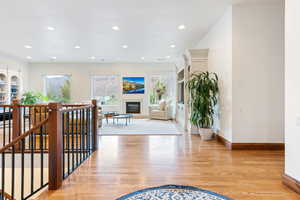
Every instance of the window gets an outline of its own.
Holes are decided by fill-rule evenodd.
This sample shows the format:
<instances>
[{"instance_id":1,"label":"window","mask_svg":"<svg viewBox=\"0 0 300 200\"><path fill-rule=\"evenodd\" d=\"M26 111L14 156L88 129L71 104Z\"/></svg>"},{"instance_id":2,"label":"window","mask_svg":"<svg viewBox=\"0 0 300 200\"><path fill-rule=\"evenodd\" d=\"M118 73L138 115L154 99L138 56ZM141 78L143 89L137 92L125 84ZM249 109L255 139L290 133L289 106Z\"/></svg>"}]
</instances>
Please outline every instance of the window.
<instances>
[{"instance_id":1,"label":"window","mask_svg":"<svg viewBox=\"0 0 300 200\"><path fill-rule=\"evenodd\" d=\"M171 72L170 72L168 73L167 73L159 75L155 75L151 76L150 81L150 92L149 96L150 100L150 104L156 104L158 103L160 99L172 100L175 99L176 85L174 87L174 82L176 82L176 74Z\"/></svg>"},{"instance_id":2,"label":"window","mask_svg":"<svg viewBox=\"0 0 300 200\"><path fill-rule=\"evenodd\" d=\"M92 87L92 98L97 99L100 103L102 105L116 105L120 104L120 88L121 90L120 84L120 80L118 76L114 75L97 75L92 77L91 83Z\"/></svg>"},{"instance_id":3,"label":"window","mask_svg":"<svg viewBox=\"0 0 300 200\"><path fill-rule=\"evenodd\" d=\"M160 81L161 77L159 76L152 76L150 80L150 92L149 96L150 100L150 104L156 104L158 103L158 99L156 91L156 88L155 87L157 82Z\"/></svg>"},{"instance_id":4,"label":"window","mask_svg":"<svg viewBox=\"0 0 300 200\"><path fill-rule=\"evenodd\" d=\"M69 102L71 101L70 82L70 76L66 75L46 75L44 78L44 86L45 94L48 98L50 101L54 101L64 103Z\"/></svg>"}]
</instances>

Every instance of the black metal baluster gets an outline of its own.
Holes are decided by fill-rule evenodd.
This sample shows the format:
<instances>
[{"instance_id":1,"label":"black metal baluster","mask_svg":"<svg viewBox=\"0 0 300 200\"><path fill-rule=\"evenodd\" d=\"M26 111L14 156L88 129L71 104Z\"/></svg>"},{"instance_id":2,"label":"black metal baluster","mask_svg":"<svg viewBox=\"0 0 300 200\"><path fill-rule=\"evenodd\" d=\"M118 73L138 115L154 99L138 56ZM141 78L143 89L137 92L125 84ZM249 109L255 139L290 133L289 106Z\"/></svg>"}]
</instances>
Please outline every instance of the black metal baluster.
<instances>
[{"instance_id":1,"label":"black metal baluster","mask_svg":"<svg viewBox=\"0 0 300 200\"><path fill-rule=\"evenodd\" d=\"M40 162L41 166L40 171L41 175L41 179L40 182L41 180L40 184L41 182L41 188L43 185L43 177L44 179L43 174L43 127L44 125L40 127Z\"/></svg>"},{"instance_id":2,"label":"black metal baluster","mask_svg":"<svg viewBox=\"0 0 300 200\"><path fill-rule=\"evenodd\" d=\"M23 133L25 133L26 129L25 122L26 124L25 119L26 121L25 116L25 108L27 107L20 107L20 109L23 115L22 114L22 119L19 119L22 121L23 118ZM22 134L21 132L20 134Z\"/></svg>"},{"instance_id":3,"label":"black metal baluster","mask_svg":"<svg viewBox=\"0 0 300 200\"><path fill-rule=\"evenodd\" d=\"M86 119L86 113L84 109L83 112L83 116L84 120L83 118L84 123L84 127L83 138L83 149L84 147L83 155L84 161L86 158L86 136L87 132Z\"/></svg>"},{"instance_id":4,"label":"black metal baluster","mask_svg":"<svg viewBox=\"0 0 300 200\"><path fill-rule=\"evenodd\" d=\"M82 138L83 134L83 130L84 126L82 115L82 109L80 109L80 162L81 164L83 159L82 158L83 153L82 155L82 153L83 147L82 149L83 136Z\"/></svg>"},{"instance_id":5,"label":"black metal baluster","mask_svg":"<svg viewBox=\"0 0 300 200\"><path fill-rule=\"evenodd\" d=\"M45 124L44 127L44 136L43 134L45 143L44 145L44 149L48 150L47 143L49 135L48 136L47 128L47 124ZM48 114L48 112L47 107L44 107L44 112L45 112L44 116L44 120L47 118Z\"/></svg>"},{"instance_id":6,"label":"black metal baluster","mask_svg":"<svg viewBox=\"0 0 300 200\"><path fill-rule=\"evenodd\" d=\"M5 113L6 107L3 107L3 114L2 112L3 120L3 146L5 146L6 131L5 129L7 129L5 127L5 123L6 119L5 121L6 115ZM8 139L10 143L10 134L9 136L9 139Z\"/></svg>"},{"instance_id":7,"label":"black metal baluster","mask_svg":"<svg viewBox=\"0 0 300 200\"><path fill-rule=\"evenodd\" d=\"M90 141L90 109L89 107L87 111L88 115L87 121L88 123L88 135L87 133L88 139L88 157L90 154L90 148L91 150L90 144L91 146Z\"/></svg>"},{"instance_id":8,"label":"black metal baluster","mask_svg":"<svg viewBox=\"0 0 300 200\"><path fill-rule=\"evenodd\" d=\"M31 109L32 108L28 107L28 129L32 128L31 127L31 115L30 117L31 113ZM32 139L32 134L30 134L29 137L29 149L31 149L31 144L32 141L31 137Z\"/></svg>"},{"instance_id":9,"label":"black metal baluster","mask_svg":"<svg viewBox=\"0 0 300 200\"><path fill-rule=\"evenodd\" d=\"M40 142L39 146L40 152L42 150L42 146L41 142L42 144L43 131L42 127L43 127L42 125L39 129L39 137L40 135L39 140L39 144ZM41 122L42 120L42 113L43 115L42 111L42 107L39 107L39 116L38 123L37 124Z\"/></svg>"},{"instance_id":10,"label":"black metal baluster","mask_svg":"<svg viewBox=\"0 0 300 200\"><path fill-rule=\"evenodd\" d=\"M13 144L12 149L12 170L11 179L12 177L11 184L11 195L12 199L14 199L15 187L15 147Z\"/></svg>"},{"instance_id":11,"label":"black metal baluster","mask_svg":"<svg viewBox=\"0 0 300 200\"><path fill-rule=\"evenodd\" d=\"M92 130L92 109L90 109L90 119L89 123L90 129L90 155L91 155L93 151L92 152L93 147L93 143Z\"/></svg>"},{"instance_id":12,"label":"black metal baluster","mask_svg":"<svg viewBox=\"0 0 300 200\"><path fill-rule=\"evenodd\" d=\"M90 148L91 144L90 135L90 109L89 107L87 111L88 115L87 113L88 117L87 119L88 127L88 133L87 134L88 140L87 144L88 142L88 158L90 155Z\"/></svg>"},{"instance_id":13,"label":"black metal baluster","mask_svg":"<svg viewBox=\"0 0 300 200\"><path fill-rule=\"evenodd\" d=\"M66 128L67 134L67 151L68 155L67 153L68 157L67 155L68 159L67 163L68 169L68 176L70 173L70 136L69 132L70 126L69 120L70 122L70 116L69 118L70 113L68 112L66 112L67 118L66 122L66 126L67 130Z\"/></svg>"},{"instance_id":14,"label":"black metal baluster","mask_svg":"<svg viewBox=\"0 0 300 200\"><path fill-rule=\"evenodd\" d=\"M92 134L93 132L93 123L92 125L93 119L93 112L91 107L90 112L90 142L91 140L90 145L90 156L93 152L94 138Z\"/></svg>"},{"instance_id":15,"label":"black metal baluster","mask_svg":"<svg viewBox=\"0 0 300 200\"><path fill-rule=\"evenodd\" d=\"M63 158L63 180L65 177L65 151L66 147L65 140L65 113L62 113L62 130L63 134L62 135L63 151L62 150L63 154L62 156Z\"/></svg>"},{"instance_id":16,"label":"black metal baluster","mask_svg":"<svg viewBox=\"0 0 300 200\"><path fill-rule=\"evenodd\" d=\"M74 171L74 111L71 111L72 117L72 122L71 120L72 126L72 131L71 129L72 139L71 147L72 149L72 171Z\"/></svg>"},{"instance_id":17,"label":"black metal baluster","mask_svg":"<svg viewBox=\"0 0 300 200\"><path fill-rule=\"evenodd\" d=\"M79 132L78 127L79 129L78 125L79 121L78 114L78 110L76 110L76 121L75 119L76 123L76 166L78 167L79 166L78 159L78 130Z\"/></svg>"},{"instance_id":18,"label":"black metal baluster","mask_svg":"<svg viewBox=\"0 0 300 200\"><path fill-rule=\"evenodd\" d=\"M87 153L87 158L89 155L88 156L89 152L89 126L88 122L89 122L88 108L87 107L86 114L86 125L87 129L86 136L86 145L87 145L86 149Z\"/></svg>"},{"instance_id":19,"label":"black metal baluster","mask_svg":"<svg viewBox=\"0 0 300 200\"><path fill-rule=\"evenodd\" d=\"M37 122L36 124L36 120L37 116L36 118L37 111L36 113L36 107L33 107L33 119L34 117L33 122L33 126L36 126ZM36 144L36 134L35 131L33 135L34 137L34 141L33 139L34 145L34 149L36 150L37 149Z\"/></svg>"},{"instance_id":20,"label":"black metal baluster","mask_svg":"<svg viewBox=\"0 0 300 200\"><path fill-rule=\"evenodd\" d=\"M25 176L24 171L24 155L25 141L23 138L21 141L21 200L25 199L24 198L24 174Z\"/></svg>"},{"instance_id":21,"label":"black metal baluster","mask_svg":"<svg viewBox=\"0 0 300 200\"><path fill-rule=\"evenodd\" d=\"M34 133L32 133L31 135L30 133L31 147L30 145L31 149L31 167L30 165L31 171L31 177L34 177L34 150L35 152L34 145ZM34 189L34 178L31 178L31 193L33 193Z\"/></svg>"},{"instance_id":22,"label":"black metal baluster","mask_svg":"<svg viewBox=\"0 0 300 200\"><path fill-rule=\"evenodd\" d=\"M2 183L1 181L2 185L1 187L2 191L2 198L1 196L2 200L4 200L5 188L5 152L3 152L2 155Z\"/></svg>"},{"instance_id":23,"label":"black metal baluster","mask_svg":"<svg viewBox=\"0 0 300 200\"><path fill-rule=\"evenodd\" d=\"M88 156L86 157L89 157L90 143L90 139L89 134L90 136L90 130L89 121L90 117L89 108L87 110L87 129L88 127L87 136L87 144L88 148L87 146L88 149L87 150Z\"/></svg>"}]
</instances>

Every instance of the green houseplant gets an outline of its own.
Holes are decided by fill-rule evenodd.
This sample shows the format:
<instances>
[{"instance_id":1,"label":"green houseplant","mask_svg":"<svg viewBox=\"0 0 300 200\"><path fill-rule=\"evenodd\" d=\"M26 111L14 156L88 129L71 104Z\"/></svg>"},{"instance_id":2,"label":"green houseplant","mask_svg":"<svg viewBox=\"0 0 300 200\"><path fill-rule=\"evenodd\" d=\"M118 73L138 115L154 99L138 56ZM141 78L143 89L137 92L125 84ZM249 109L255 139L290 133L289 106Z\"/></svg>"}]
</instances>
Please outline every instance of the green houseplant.
<instances>
[{"instance_id":1,"label":"green houseplant","mask_svg":"<svg viewBox=\"0 0 300 200\"><path fill-rule=\"evenodd\" d=\"M191 109L190 120L191 124L195 126L199 129L201 137L205 140L211 139L213 135L212 127L214 123L215 106L218 102L218 95L219 91L218 82L218 77L216 73L205 72L196 73L192 74L190 80L187 81L187 87L189 88L191 97L190 102Z\"/></svg>"},{"instance_id":2,"label":"green houseplant","mask_svg":"<svg viewBox=\"0 0 300 200\"><path fill-rule=\"evenodd\" d=\"M22 96L22 99L21 100L22 104L28 105L40 103L46 101L48 101L48 98L43 95L39 92L35 92L37 93L31 91L27 91L29 92L25 92Z\"/></svg>"}]
</instances>

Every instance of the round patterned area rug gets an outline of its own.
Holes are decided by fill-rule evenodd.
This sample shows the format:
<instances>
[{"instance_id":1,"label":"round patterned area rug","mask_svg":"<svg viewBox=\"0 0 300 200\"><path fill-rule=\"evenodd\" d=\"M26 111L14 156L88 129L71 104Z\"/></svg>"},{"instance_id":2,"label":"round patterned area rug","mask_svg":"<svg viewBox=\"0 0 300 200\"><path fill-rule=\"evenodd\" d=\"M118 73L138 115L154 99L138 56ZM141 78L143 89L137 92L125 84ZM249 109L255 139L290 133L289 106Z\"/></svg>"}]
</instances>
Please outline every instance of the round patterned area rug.
<instances>
[{"instance_id":1,"label":"round patterned area rug","mask_svg":"<svg viewBox=\"0 0 300 200\"><path fill-rule=\"evenodd\" d=\"M149 188L137 191L119 198L116 200L234 200L227 197L223 196L219 194L204 190L194 187L190 186L170 185L166 185L164 186Z\"/></svg>"}]
</instances>

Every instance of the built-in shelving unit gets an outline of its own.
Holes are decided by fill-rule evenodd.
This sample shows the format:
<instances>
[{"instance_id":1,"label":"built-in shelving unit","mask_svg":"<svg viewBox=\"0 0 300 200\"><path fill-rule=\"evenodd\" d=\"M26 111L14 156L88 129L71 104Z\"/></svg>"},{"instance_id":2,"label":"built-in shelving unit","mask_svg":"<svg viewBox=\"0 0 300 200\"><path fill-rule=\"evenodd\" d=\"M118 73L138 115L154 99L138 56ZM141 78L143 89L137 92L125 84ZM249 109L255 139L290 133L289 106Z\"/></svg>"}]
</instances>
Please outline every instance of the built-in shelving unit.
<instances>
[{"instance_id":1,"label":"built-in shelving unit","mask_svg":"<svg viewBox=\"0 0 300 200\"><path fill-rule=\"evenodd\" d=\"M0 66L0 105L6 104L10 104L14 99L18 99L21 97L22 85L21 73L20 71L10 70L7 68L5 69L4 67Z\"/></svg>"},{"instance_id":2,"label":"built-in shelving unit","mask_svg":"<svg viewBox=\"0 0 300 200\"><path fill-rule=\"evenodd\" d=\"M184 84L185 86L184 77L184 69L183 69L177 73L177 96L178 94L177 98L177 102L180 104L184 104L184 94L185 89L184 86L185 88Z\"/></svg>"},{"instance_id":3,"label":"built-in shelving unit","mask_svg":"<svg viewBox=\"0 0 300 200\"><path fill-rule=\"evenodd\" d=\"M7 89L8 85L7 80L7 75L3 73L0 73L0 104L6 104L7 100L7 94L8 90Z\"/></svg>"},{"instance_id":4,"label":"built-in shelving unit","mask_svg":"<svg viewBox=\"0 0 300 200\"><path fill-rule=\"evenodd\" d=\"M14 76L11 76L10 87L11 85L10 90L10 99L11 101L18 98L19 96L19 86L20 82L18 77L16 75L12 75Z\"/></svg>"}]
</instances>

